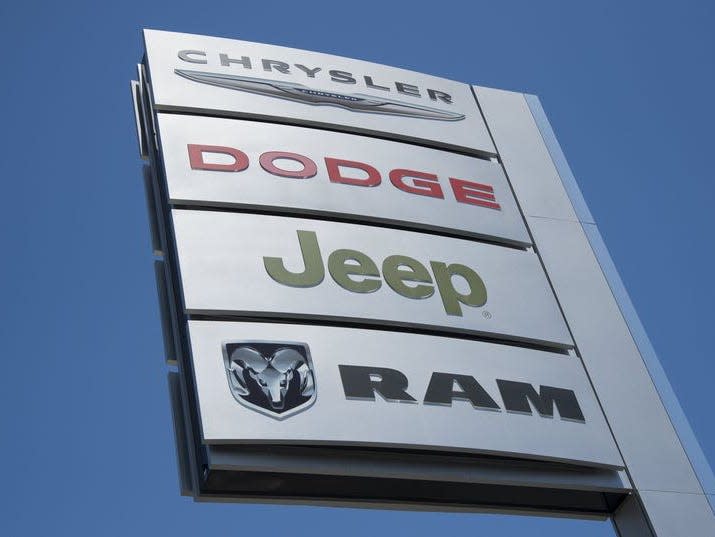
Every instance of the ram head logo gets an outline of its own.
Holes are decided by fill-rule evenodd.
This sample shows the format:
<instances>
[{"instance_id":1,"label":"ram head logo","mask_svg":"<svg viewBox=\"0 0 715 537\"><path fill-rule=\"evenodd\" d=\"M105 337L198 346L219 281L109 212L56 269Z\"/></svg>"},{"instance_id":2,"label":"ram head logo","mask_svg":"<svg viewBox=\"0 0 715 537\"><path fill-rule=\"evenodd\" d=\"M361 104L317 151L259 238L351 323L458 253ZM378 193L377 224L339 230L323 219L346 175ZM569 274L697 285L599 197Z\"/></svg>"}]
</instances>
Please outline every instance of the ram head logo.
<instances>
[{"instance_id":1,"label":"ram head logo","mask_svg":"<svg viewBox=\"0 0 715 537\"><path fill-rule=\"evenodd\" d=\"M308 346L300 343L253 341L225 342L223 346L224 364L230 390L237 402L251 409L278 419L283 419L308 408L316 400L316 390L314 374Z\"/></svg>"}]
</instances>

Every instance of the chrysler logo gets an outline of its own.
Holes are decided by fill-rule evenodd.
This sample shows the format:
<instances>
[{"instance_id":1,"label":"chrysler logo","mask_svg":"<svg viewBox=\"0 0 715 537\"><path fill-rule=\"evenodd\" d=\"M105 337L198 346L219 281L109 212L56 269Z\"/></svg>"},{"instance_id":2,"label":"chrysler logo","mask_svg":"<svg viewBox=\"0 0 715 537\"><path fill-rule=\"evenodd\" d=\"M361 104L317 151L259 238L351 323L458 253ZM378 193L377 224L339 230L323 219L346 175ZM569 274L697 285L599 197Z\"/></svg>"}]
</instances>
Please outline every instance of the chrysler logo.
<instances>
[{"instance_id":1,"label":"chrysler logo","mask_svg":"<svg viewBox=\"0 0 715 537\"><path fill-rule=\"evenodd\" d=\"M316 400L316 388L312 362L308 346L302 343L290 342L246 341L233 341L223 343L224 364L230 391L237 402L250 409L277 419L283 419L309 408Z\"/></svg>"},{"instance_id":2,"label":"chrysler logo","mask_svg":"<svg viewBox=\"0 0 715 537\"><path fill-rule=\"evenodd\" d=\"M370 113L436 120L449 121L458 121L464 119L465 115L457 113L395 100L379 98L358 94L348 94L311 88L301 84L289 82L242 76L189 70L175 69L176 74L189 80L209 85L314 105L334 106L357 112Z\"/></svg>"}]
</instances>

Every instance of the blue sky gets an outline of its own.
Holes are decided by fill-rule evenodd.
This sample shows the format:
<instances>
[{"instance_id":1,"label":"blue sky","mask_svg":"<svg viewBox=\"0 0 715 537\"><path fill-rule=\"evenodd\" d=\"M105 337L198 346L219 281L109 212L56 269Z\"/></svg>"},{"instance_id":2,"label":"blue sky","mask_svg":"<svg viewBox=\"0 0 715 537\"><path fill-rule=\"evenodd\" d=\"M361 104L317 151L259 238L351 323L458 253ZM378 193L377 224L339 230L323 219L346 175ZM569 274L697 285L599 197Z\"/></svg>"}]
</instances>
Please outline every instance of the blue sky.
<instances>
[{"instance_id":1,"label":"blue sky","mask_svg":"<svg viewBox=\"0 0 715 537\"><path fill-rule=\"evenodd\" d=\"M359 58L483 85L538 94L669 378L709 460L715 462L715 429L711 414L713 303L713 142L715 74L715 6L710 2L475 2L430 4L373 2L127 2L5 2L0 6L2 65L2 116L0 172L4 201L0 217L2 323L0 329L3 369L0 378L0 460L4 460L0 532L4 535L226 535L245 531L298 536L401 533L418 536L470 531L486 535L613 536L610 523L484 515L414 513L276 506L197 504L179 496L146 212L128 86L141 55L140 28L147 27L259 41Z\"/></svg>"}]
</instances>

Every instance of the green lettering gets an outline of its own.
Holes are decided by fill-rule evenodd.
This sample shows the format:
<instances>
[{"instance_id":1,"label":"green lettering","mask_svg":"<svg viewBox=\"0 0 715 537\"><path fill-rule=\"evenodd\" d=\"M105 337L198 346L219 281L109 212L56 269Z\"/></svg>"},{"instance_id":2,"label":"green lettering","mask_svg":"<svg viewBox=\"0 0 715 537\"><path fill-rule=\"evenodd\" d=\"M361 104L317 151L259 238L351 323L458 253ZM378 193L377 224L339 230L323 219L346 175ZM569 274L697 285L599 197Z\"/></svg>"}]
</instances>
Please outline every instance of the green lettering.
<instances>
[{"instance_id":1,"label":"green lettering","mask_svg":"<svg viewBox=\"0 0 715 537\"><path fill-rule=\"evenodd\" d=\"M381 281L377 279L364 278L360 280L354 280L349 276L369 276L379 278L380 274L377 267L370 257L363 253L355 250L345 249L339 249L330 254L328 261L328 268L331 275L336 282L345 289L353 292L362 293L370 293L375 291L381 287ZM347 263L352 260L355 263Z\"/></svg>"},{"instance_id":2,"label":"green lettering","mask_svg":"<svg viewBox=\"0 0 715 537\"><path fill-rule=\"evenodd\" d=\"M457 264L446 265L446 263L431 261L431 265L435 279L445 310L448 315L462 316L462 310L460 304L477 307L482 306L487 302L487 292L483 281L479 275L473 270L465 265ZM457 292L452 282L453 276L460 276L465 279L468 284L470 290L468 294L464 294Z\"/></svg>"},{"instance_id":3,"label":"green lettering","mask_svg":"<svg viewBox=\"0 0 715 537\"><path fill-rule=\"evenodd\" d=\"M417 299L421 299L429 297L434 294L434 287L431 285L419 285L409 286L404 283L407 282L432 283L432 279L426 267L416 260L410 257L401 255L393 255L386 258L383 263L383 276L389 287L399 294L408 298Z\"/></svg>"},{"instance_id":4,"label":"green lettering","mask_svg":"<svg viewBox=\"0 0 715 537\"><path fill-rule=\"evenodd\" d=\"M300 273L291 272L286 269L282 258L274 257L263 257L264 265L267 272L272 279L281 284L293 287L312 287L316 286L322 282L324 278L324 270L322 257L319 246L316 233L311 231L298 230L297 233L305 270Z\"/></svg>"}]
</instances>

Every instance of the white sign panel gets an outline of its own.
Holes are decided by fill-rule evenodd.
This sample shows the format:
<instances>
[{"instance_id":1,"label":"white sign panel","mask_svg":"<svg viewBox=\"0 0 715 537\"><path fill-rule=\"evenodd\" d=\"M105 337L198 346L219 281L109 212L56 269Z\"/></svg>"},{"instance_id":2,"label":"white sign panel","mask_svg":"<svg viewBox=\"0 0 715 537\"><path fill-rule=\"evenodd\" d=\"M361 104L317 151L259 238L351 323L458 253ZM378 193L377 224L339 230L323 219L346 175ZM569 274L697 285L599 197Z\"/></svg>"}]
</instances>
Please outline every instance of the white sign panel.
<instances>
[{"instance_id":1,"label":"white sign panel","mask_svg":"<svg viewBox=\"0 0 715 537\"><path fill-rule=\"evenodd\" d=\"M160 111L174 110L269 119L322 126L333 126L342 130L372 134L383 134L402 139L490 154L496 153L473 94L469 85L406 70L330 55L250 42L145 29L144 34L149 72L155 108Z\"/></svg>"},{"instance_id":2,"label":"white sign panel","mask_svg":"<svg viewBox=\"0 0 715 537\"><path fill-rule=\"evenodd\" d=\"M287 324L189 321L189 328L203 438L205 444L258 443L292 443L375 446L462 451L620 467L622 462L579 360L571 356L496 344L403 333Z\"/></svg>"},{"instance_id":3,"label":"white sign panel","mask_svg":"<svg viewBox=\"0 0 715 537\"><path fill-rule=\"evenodd\" d=\"M366 221L392 223L507 242L518 245L531 245L529 236L500 164L477 158L403 143L299 127L229 119L167 114L159 114L159 129L170 202L176 204L269 209L284 212L312 213Z\"/></svg>"},{"instance_id":4,"label":"white sign panel","mask_svg":"<svg viewBox=\"0 0 715 537\"><path fill-rule=\"evenodd\" d=\"M572 341L537 256L533 252L412 232L314 220L221 212L174 209L172 213L185 305L190 314L244 314L281 317L326 318L392 325L412 326L479 335L565 348L572 346Z\"/></svg>"}]
</instances>

